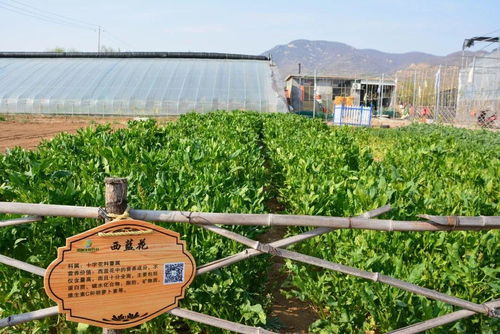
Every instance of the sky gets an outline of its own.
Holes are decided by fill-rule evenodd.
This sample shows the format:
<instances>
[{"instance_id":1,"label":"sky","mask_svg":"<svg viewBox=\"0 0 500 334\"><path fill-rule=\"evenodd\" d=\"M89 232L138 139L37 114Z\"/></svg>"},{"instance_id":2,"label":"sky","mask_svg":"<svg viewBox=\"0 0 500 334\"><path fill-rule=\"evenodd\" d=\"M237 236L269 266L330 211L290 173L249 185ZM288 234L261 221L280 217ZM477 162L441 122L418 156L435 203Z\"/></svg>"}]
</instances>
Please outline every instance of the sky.
<instances>
[{"instance_id":1,"label":"sky","mask_svg":"<svg viewBox=\"0 0 500 334\"><path fill-rule=\"evenodd\" d=\"M490 0L409 1L405 0L310 1L253 0L249 1L229 0L175 0L152 1L110 0L0 0L0 51L45 51L58 47L74 49L80 51L96 51L98 40L97 25L103 26L102 44L110 47L133 51L196 51L259 54L279 44L284 44L297 39L338 41L359 48L377 49L384 52L401 53L415 51L444 55L460 50L464 39L494 31L497 37L500 33L500 0Z\"/></svg>"}]
</instances>

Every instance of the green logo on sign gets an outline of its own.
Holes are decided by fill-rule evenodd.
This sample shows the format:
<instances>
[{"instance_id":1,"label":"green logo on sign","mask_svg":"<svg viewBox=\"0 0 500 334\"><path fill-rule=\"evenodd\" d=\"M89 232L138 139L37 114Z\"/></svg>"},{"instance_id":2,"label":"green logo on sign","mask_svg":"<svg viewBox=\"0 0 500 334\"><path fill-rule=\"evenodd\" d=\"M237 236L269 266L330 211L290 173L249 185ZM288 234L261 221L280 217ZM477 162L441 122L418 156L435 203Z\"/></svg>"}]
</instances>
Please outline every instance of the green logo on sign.
<instances>
[{"instance_id":1,"label":"green logo on sign","mask_svg":"<svg viewBox=\"0 0 500 334\"><path fill-rule=\"evenodd\" d=\"M83 248L77 248L77 252L94 252L99 250L99 248L96 248L92 247L93 243L91 239L88 239L83 242Z\"/></svg>"}]
</instances>

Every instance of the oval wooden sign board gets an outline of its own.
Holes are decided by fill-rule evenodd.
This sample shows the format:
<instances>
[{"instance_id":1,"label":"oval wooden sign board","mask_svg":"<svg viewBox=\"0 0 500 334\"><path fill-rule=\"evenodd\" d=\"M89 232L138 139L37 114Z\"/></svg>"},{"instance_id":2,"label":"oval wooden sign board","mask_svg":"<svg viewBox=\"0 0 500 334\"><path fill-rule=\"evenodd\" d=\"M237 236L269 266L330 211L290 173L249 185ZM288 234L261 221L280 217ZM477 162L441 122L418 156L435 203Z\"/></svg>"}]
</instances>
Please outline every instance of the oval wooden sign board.
<instances>
[{"instance_id":1,"label":"oval wooden sign board","mask_svg":"<svg viewBox=\"0 0 500 334\"><path fill-rule=\"evenodd\" d=\"M104 327L116 329L132 327L145 322L177 306L185 291L195 276L195 262L191 254L187 252L185 243L177 233L146 222L135 220L123 220L102 225L77 235L67 238L65 247L58 248L58 258L48 266L44 279L45 292L58 304L60 313L65 313L68 320Z\"/></svg>"}]
</instances>

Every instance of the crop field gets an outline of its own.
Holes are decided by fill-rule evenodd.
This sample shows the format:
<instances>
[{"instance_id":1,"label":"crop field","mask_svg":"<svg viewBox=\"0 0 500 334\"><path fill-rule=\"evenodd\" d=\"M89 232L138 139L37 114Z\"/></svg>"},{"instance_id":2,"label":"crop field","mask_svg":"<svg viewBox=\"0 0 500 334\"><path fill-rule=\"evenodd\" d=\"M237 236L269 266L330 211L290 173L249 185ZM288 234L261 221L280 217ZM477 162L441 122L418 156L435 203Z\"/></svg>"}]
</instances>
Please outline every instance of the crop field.
<instances>
[{"instance_id":1,"label":"crop field","mask_svg":"<svg viewBox=\"0 0 500 334\"><path fill-rule=\"evenodd\" d=\"M32 151L16 148L0 156L0 201L96 206L104 205L103 179L108 176L128 177L129 183L129 204L132 208L216 212L254 213L279 212L289 214L352 216L390 203L394 209L382 217L406 220L417 219L419 214L454 215L500 215L500 133L427 125L413 125L398 129L366 129L328 126L320 121L289 114L265 114L249 112L214 112L184 115L176 122L160 126L154 121L130 121L127 128L113 129L108 125L99 125L81 130L76 134L61 134ZM342 230L333 232L296 245L293 250L332 261L382 273L478 303L500 297L499 231L477 232L383 232ZM282 288L283 293L311 304L318 316L309 331L319 333L380 333L454 311L454 307L383 285L287 261L282 269L289 276ZM184 308L237 322L278 330L269 315L271 303L267 282L270 258L263 255L196 277L180 305ZM45 268L56 256L56 248L65 244L65 238L99 225L100 221L49 217L43 222L0 228L0 253ZM53 305L44 292L42 278L0 264L0 318ZM199 266L243 250L241 245L192 225L158 223L181 234ZM137 328L129 329L127 333L219 333L216 329L165 314ZM64 321L62 315L5 329L1 333L100 333L101 329ZM476 316L436 329L432 333L500 333L500 320ZM236 226L231 229L252 238L258 238L268 228ZM287 235L297 234L305 228L288 228ZM0 215L0 220L14 216Z\"/></svg>"}]
</instances>

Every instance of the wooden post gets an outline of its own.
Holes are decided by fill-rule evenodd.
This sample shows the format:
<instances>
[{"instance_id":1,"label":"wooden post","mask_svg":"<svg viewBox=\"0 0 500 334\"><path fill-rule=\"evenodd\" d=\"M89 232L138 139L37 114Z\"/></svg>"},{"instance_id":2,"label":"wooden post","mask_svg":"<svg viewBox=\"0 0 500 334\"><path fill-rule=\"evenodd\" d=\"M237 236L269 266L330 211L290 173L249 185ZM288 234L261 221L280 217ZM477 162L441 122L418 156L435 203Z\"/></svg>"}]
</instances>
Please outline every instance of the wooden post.
<instances>
[{"instance_id":1,"label":"wooden post","mask_svg":"<svg viewBox=\"0 0 500 334\"><path fill-rule=\"evenodd\" d=\"M106 209L107 213L118 214L122 214L126 210L127 206L127 188L128 184L126 178L108 177L110 178L105 178L105 199ZM119 334L124 332L121 330L103 328L102 334ZM106 219L107 223L113 219Z\"/></svg>"},{"instance_id":2,"label":"wooden post","mask_svg":"<svg viewBox=\"0 0 500 334\"><path fill-rule=\"evenodd\" d=\"M105 196L106 212L114 214L122 214L126 210L127 206L127 178L118 178L110 177L105 179Z\"/></svg>"}]
</instances>

